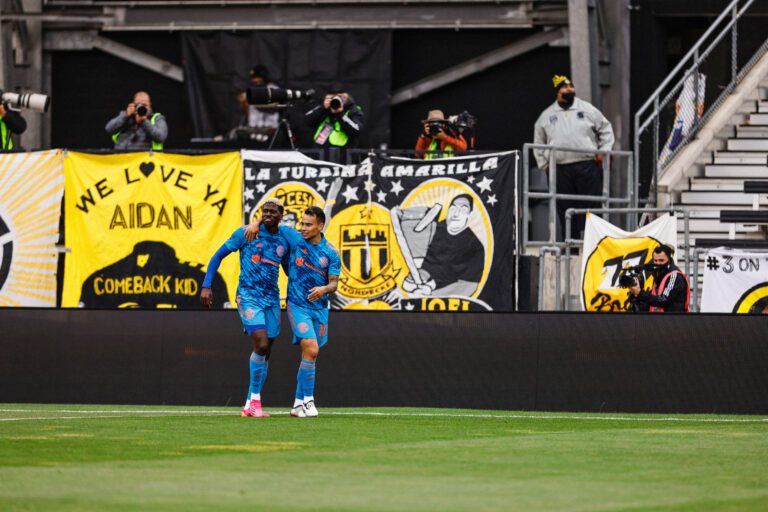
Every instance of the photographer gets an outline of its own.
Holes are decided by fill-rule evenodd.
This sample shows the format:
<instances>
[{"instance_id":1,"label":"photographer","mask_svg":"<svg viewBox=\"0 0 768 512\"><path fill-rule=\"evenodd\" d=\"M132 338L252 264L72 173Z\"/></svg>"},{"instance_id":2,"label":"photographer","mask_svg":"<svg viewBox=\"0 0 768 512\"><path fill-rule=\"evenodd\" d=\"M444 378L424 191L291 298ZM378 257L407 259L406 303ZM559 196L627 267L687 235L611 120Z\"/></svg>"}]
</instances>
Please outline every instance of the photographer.
<instances>
[{"instance_id":1,"label":"photographer","mask_svg":"<svg viewBox=\"0 0 768 512\"><path fill-rule=\"evenodd\" d=\"M129 103L125 111L121 111L118 115L107 123L105 127L106 132L111 135L115 144L114 149L119 150L149 150L162 151L164 142L167 137L168 131L164 116L159 113L153 112L150 97L148 93L141 91L135 94L133 102Z\"/></svg>"},{"instance_id":2,"label":"photographer","mask_svg":"<svg viewBox=\"0 0 768 512\"><path fill-rule=\"evenodd\" d=\"M419 152L419 157L426 159L449 157L453 151L465 151L467 148L467 143L463 136L455 133L452 127L445 117L441 110L430 110L426 119L422 120L423 132L417 140L415 149Z\"/></svg>"},{"instance_id":3,"label":"photographer","mask_svg":"<svg viewBox=\"0 0 768 512\"><path fill-rule=\"evenodd\" d=\"M348 93L344 92L341 83L333 83L324 98L322 105L317 106L306 113L305 118L308 125L316 128L313 138L315 147L325 147L352 148L356 146L358 137L363 126L364 116L361 108Z\"/></svg>"},{"instance_id":4,"label":"photographer","mask_svg":"<svg viewBox=\"0 0 768 512\"><path fill-rule=\"evenodd\" d=\"M639 310L655 312L687 312L689 307L690 291L688 280L684 273L676 266L672 257L673 250L669 245L662 244L654 249L651 270L653 278L653 285L651 291L643 290L640 284L636 283L628 288L632 301L636 303Z\"/></svg>"},{"instance_id":5,"label":"photographer","mask_svg":"<svg viewBox=\"0 0 768 512\"><path fill-rule=\"evenodd\" d=\"M20 114L4 104L0 104L0 151L5 152L14 150L14 144L11 135L15 134L19 135L25 131L27 126L26 122Z\"/></svg>"}]
</instances>

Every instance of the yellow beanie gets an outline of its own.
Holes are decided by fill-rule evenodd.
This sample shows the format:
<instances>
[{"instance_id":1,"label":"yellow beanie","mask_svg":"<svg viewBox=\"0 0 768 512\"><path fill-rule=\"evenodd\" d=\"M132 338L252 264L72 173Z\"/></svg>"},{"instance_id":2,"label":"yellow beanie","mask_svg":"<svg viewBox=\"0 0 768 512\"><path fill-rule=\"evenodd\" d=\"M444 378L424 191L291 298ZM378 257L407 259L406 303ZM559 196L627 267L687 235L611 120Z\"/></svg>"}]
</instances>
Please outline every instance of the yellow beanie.
<instances>
[{"instance_id":1,"label":"yellow beanie","mask_svg":"<svg viewBox=\"0 0 768 512\"><path fill-rule=\"evenodd\" d=\"M561 75L555 75L552 77L552 81L555 88L558 89L561 85L566 84L571 84L571 82L568 78L567 76Z\"/></svg>"}]
</instances>

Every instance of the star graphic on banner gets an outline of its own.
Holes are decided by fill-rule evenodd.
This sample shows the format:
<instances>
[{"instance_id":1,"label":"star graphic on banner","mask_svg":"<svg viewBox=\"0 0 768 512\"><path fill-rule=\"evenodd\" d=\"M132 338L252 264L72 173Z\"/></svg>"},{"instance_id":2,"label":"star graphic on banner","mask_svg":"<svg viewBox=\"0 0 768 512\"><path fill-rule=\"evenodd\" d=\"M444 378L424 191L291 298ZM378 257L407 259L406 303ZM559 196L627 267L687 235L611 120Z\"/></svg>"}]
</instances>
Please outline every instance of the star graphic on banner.
<instances>
[{"instance_id":1,"label":"star graphic on banner","mask_svg":"<svg viewBox=\"0 0 768 512\"><path fill-rule=\"evenodd\" d=\"M495 205L498 201L494 193L493 195L489 195L486 202L492 206L496 206Z\"/></svg>"},{"instance_id":2,"label":"star graphic on banner","mask_svg":"<svg viewBox=\"0 0 768 512\"><path fill-rule=\"evenodd\" d=\"M244 196L245 200L252 200L255 198L253 189L247 188L246 188L244 192Z\"/></svg>"},{"instance_id":3,"label":"star graphic on banner","mask_svg":"<svg viewBox=\"0 0 768 512\"><path fill-rule=\"evenodd\" d=\"M257 183L256 185L256 189L258 193L262 194L265 193L266 189L266 185L263 183Z\"/></svg>"},{"instance_id":4,"label":"star graphic on banner","mask_svg":"<svg viewBox=\"0 0 768 512\"><path fill-rule=\"evenodd\" d=\"M328 186L328 184L324 178L317 182L316 183L316 187L319 192L324 193Z\"/></svg>"},{"instance_id":5,"label":"star graphic on banner","mask_svg":"<svg viewBox=\"0 0 768 512\"><path fill-rule=\"evenodd\" d=\"M414 309L414 304L410 303L406 303L404 307L405 307L406 310L410 311Z\"/></svg>"},{"instance_id":6,"label":"star graphic on banner","mask_svg":"<svg viewBox=\"0 0 768 512\"><path fill-rule=\"evenodd\" d=\"M491 186L492 180L485 176L477 185L478 189L482 192L483 191L491 192Z\"/></svg>"},{"instance_id":7,"label":"star graphic on banner","mask_svg":"<svg viewBox=\"0 0 768 512\"><path fill-rule=\"evenodd\" d=\"M398 194L404 190L404 189L401 184L401 180L397 180L399 181L394 181L392 184L391 192L397 196L400 195Z\"/></svg>"},{"instance_id":8,"label":"star graphic on banner","mask_svg":"<svg viewBox=\"0 0 768 512\"><path fill-rule=\"evenodd\" d=\"M367 180L364 187L366 191L371 192L376 188L376 183L371 180L368 181Z\"/></svg>"},{"instance_id":9,"label":"star graphic on banner","mask_svg":"<svg viewBox=\"0 0 768 512\"><path fill-rule=\"evenodd\" d=\"M347 185L346 189L345 190L342 194L345 198L347 203L349 203L354 200L358 200L357 191L358 187L352 187L351 185Z\"/></svg>"},{"instance_id":10,"label":"star graphic on banner","mask_svg":"<svg viewBox=\"0 0 768 512\"><path fill-rule=\"evenodd\" d=\"M469 175L467 178L467 182L471 184L474 183L475 179L476 178L472 175Z\"/></svg>"},{"instance_id":11,"label":"star graphic on banner","mask_svg":"<svg viewBox=\"0 0 768 512\"><path fill-rule=\"evenodd\" d=\"M382 190L381 190L376 194L377 196L377 201L381 203L385 202L387 194L387 193Z\"/></svg>"}]
</instances>

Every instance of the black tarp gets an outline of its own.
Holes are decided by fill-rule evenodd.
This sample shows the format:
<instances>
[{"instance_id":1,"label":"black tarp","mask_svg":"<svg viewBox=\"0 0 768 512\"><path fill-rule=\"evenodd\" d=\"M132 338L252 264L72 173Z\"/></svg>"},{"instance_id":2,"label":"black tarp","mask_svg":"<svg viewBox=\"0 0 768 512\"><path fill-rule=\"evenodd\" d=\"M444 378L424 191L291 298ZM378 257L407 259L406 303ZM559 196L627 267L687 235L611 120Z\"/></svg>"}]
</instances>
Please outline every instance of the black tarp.
<instances>
[{"instance_id":1,"label":"black tarp","mask_svg":"<svg viewBox=\"0 0 768 512\"><path fill-rule=\"evenodd\" d=\"M195 137L209 137L225 133L238 124L241 115L235 96L246 87L249 68L259 64L266 66L270 74L270 79L283 88L302 89L316 89L319 95L324 93L331 83L340 81L365 112L365 125L359 141L359 147L376 147L389 139L389 105L391 58L391 31L258 31L254 32L238 32L184 33L182 39L183 65L194 133ZM297 103L287 114L301 147L309 145L312 130L303 124L303 113L307 108L306 103Z\"/></svg>"}]
</instances>

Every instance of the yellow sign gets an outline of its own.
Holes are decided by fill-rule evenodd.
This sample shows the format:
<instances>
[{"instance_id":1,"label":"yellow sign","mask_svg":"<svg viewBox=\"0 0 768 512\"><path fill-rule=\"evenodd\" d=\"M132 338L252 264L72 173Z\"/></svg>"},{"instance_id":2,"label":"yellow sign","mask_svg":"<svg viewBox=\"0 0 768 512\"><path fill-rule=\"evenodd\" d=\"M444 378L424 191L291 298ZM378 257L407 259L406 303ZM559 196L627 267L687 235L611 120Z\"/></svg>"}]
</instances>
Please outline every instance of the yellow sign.
<instances>
[{"instance_id":1,"label":"yellow sign","mask_svg":"<svg viewBox=\"0 0 768 512\"><path fill-rule=\"evenodd\" d=\"M238 152L198 156L150 153L95 155L70 152L64 159L66 243L71 252L66 255L62 307L140 308L196 308L206 265L211 256L242 222L242 168ZM213 282L215 306L230 307L234 302L239 266L236 258L226 258Z\"/></svg>"},{"instance_id":2,"label":"yellow sign","mask_svg":"<svg viewBox=\"0 0 768 512\"><path fill-rule=\"evenodd\" d=\"M585 306L587 311L626 311L629 306L629 293L627 289L620 287L619 280L623 269L648 263L652 260L653 249L660 245L660 242L650 237L626 238L607 237L602 238L592 253L584 256L588 258L584 272L582 292ZM652 286L652 277L645 281L645 289L650 290Z\"/></svg>"}]
</instances>

